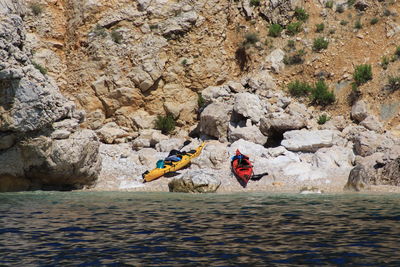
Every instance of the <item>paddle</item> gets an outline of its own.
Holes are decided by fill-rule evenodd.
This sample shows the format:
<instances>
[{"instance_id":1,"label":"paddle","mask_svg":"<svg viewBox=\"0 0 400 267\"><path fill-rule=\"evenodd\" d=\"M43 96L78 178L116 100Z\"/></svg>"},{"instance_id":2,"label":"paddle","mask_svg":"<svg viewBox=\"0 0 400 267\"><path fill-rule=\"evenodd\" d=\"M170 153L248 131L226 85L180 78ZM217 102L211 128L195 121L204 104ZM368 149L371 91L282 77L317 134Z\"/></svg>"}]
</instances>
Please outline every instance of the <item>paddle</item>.
<instances>
[{"instance_id":1,"label":"paddle","mask_svg":"<svg viewBox=\"0 0 400 267\"><path fill-rule=\"evenodd\" d=\"M261 179L263 176L268 175L268 172L264 172L266 173L256 174L258 175L254 175L249 179L252 180L257 181Z\"/></svg>"},{"instance_id":2,"label":"paddle","mask_svg":"<svg viewBox=\"0 0 400 267\"><path fill-rule=\"evenodd\" d=\"M191 143L191 140L186 140L183 144L181 148L180 147L179 151L183 149L183 148Z\"/></svg>"}]
</instances>

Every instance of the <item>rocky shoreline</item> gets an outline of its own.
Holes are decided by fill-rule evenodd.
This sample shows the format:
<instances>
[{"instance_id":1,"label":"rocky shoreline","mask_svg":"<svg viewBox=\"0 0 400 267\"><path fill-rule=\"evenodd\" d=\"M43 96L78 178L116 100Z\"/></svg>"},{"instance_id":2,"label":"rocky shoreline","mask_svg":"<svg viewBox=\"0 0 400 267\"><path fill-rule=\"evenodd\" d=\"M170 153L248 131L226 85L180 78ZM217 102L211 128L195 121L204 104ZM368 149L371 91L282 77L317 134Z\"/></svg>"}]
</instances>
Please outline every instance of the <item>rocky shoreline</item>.
<instances>
[{"instance_id":1,"label":"rocky shoreline","mask_svg":"<svg viewBox=\"0 0 400 267\"><path fill-rule=\"evenodd\" d=\"M0 0L0 152L0 191L43 190L75 190L172 191L201 193L214 192L303 192L307 193L355 191L382 191L397 192L400 184L400 125L386 127L381 116L377 116L376 107L363 98L357 99L351 106L351 113L332 116L329 108L313 105L306 106L307 99L289 96L275 76L285 68L285 52L279 48L273 49L261 64L238 75L216 77L219 69L209 62L205 65L215 67L209 77L192 90L189 81L184 87L178 78L187 74L193 59L185 59L177 63L176 70L164 58L164 52L159 52L171 41L204 24L204 18L196 13L212 7L203 6L175 5L170 7L175 15L171 21L160 24L155 33L142 21L154 15L151 1L140 1L137 11L119 16L106 15L99 26L105 31L122 20L135 21L142 30L147 41L142 41L131 50L134 66L129 73L118 73L121 69L117 63L109 73L114 73L112 79L104 75L91 82L82 80L90 94L73 98L74 92L69 92L70 99L63 95L59 89L67 82L55 74L47 75L47 70L35 61L41 54L34 51L38 43L27 32L26 20L32 26L32 12L20 1ZM154 167L157 160L165 158L170 150L180 148L186 139L190 144L182 149L187 151L196 147L204 140L207 144L200 156L192 161L191 166L168 178L163 177L153 182L142 184L141 173ZM259 181L252 181L243 189L230 172L230 158L237 148L250 157L257 173L270 173ZM117 49L106 49L103 43L115 48L119 42L100 38L100 33L91 32L85 40L80 40L79 47L95 53L95 61L107 56L105 51L118 53ZM172 117L178 127L170 135L154 129L157 115L149 110L157 110ZM285 24L292 18L294 6L290 6L277 17ZM254 7L246 6L244 0L244 6L231 12L253 12ZM399 117L394 107L389 113L394 124ZM211 71L205 68L194 73L202 75ZM115 29L123 33L128 30L122 27ZM170 14L159 14L163 19ZM149 62L153 55L157 60ZM83 108L90 109L87 115ZM51 43L57 50L59 45ZM138 57L139 52L147 56ZM130 36L134 40L140 37Z\"/></svg>"}]
</instances>

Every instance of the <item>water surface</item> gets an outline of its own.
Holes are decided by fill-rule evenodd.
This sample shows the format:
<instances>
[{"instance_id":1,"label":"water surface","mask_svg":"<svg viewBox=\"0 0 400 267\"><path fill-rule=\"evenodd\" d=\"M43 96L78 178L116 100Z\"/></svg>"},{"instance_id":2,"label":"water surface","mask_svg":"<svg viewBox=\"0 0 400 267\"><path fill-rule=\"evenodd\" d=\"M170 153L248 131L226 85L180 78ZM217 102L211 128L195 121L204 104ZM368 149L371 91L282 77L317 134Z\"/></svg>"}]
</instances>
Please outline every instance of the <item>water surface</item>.
<instances>
[{"instance_id":1,"label":"water surface","mask_svg":"<svg viewBox=\"0 0 400 267\"><path fill-rule=\"evenodd\" d=\"M400 266L400 195L273 195L264 193L238 194L212 194L204 195L161 193L32 192L28 193L0 193L0 265L13 266L168 266L212 266L269 265L301 265Z\"/></svg>"}]
</instances>

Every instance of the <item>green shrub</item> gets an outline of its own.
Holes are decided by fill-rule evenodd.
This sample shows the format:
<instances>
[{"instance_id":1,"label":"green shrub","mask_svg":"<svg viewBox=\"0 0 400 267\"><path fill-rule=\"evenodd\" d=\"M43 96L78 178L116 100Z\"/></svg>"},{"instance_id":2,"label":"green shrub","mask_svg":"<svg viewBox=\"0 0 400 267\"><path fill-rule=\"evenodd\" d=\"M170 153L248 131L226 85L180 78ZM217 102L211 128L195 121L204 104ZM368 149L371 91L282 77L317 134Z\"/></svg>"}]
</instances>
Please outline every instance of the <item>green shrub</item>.
<instances>
[{"instance_id":1,"label":"green shrub","mask_svg":"<svg viewBox=\"0 0 400 267\"><path fill-rule=\"evenodd\" d=\"M395 55L399 57L400 57L400 46L397 46L395 51Z\"/></svg>"},{"instance_id":2,"label":"green shrub","mask_svg":"<svg viewBox=\"0 0 400 267\"><path fill-rule=\"evenodd\" d=\"M329 32L329 34L334 34L335 33L335 29L330 29Z\"/></svg>"},{"instance_id":3,"label":"green shrub","mask_svg":"<svg viewBox=\"0 0 400 267\"><path fill-rule=\"evenodd\" d=\"M287 34L290 35L294 35L298 33L302 30L302 23L300 22L293 22L289 24L288 24L286 28Z\"/></svg>"},{"instance_id":4,"label":"green shrub","mask_svg":"<svg viewBox=\"0 0 400 267\"><path fill-rule=\"evenodd\" d=\"M328 8L332 9L333 7L333 3L335 2L331 1L327 1L325 4L325 7Z\"/></svg>"},{"instance_id":5,"label":"green shrub","mask_svg":"<svg viewBox=\"0 0 400 267\"><path fill-rule=\"evenodd\" d=\"M326 123L326 122L330 120L330 116L329 118L326 114L321 114L323 115L320 115L317 121L318 124L322 125Z\"/></svg>"},{"instance_id":6,"label":"green shrub","mask_svg":"<svg viewBox=\"0 0 400 267\"><path fill-rule=\"evenodd\" d=\"M300 7L296 7L295 10L294 15L298 20L303 21L307 21L309 17L309 15L304 9Z\"/></svg>"},{"instance_id":7,"label":"green shrub","mask_svg":"<svg viewBox=\"0 0 400 267\"><path fill-rule=\"evenodd\" d=\"M344 26L348 24L348 21L344 20L341 20L340 24Z\"/></svg>"},{"instance_id":8,"label":"green shrub","mask_svg":"<svg viewBox=\"0 0 400 267\"><path fill-rule=\"evenodd\" d=\"M175 123L174 119L172 115L168 114L169 115L165 116L158 115L155 123L156 127L156 129L161 130L161 131L163 134L167 134L171 132L175 129Z\"/></svg>"},{"instance_id":9,"label":"green shrub","mask_svg":"<svg viewBox=\"0 0 400 267\"><path fill-rule=\"evenodd\" d=\"M280 36L283 29L281 25L277 24L272 24L271 26L270 24L269 31L268 35L272 37L278 37Z\"/></svg>"},{"instance_id":10,"label":"green shrub","mask_svg":"<svg viewBox=\"0 0 400 267\"><path fill-rule=\"evenodd\" d=\"M244 44L246 45L249 44L254 44L258 42L259 40L258 35L255 33L247 33L245 36Z\"/></svg>"},{"instance_id":11,"label":"green shrub","mask_svg":"<svg viewBox=\"0 0 400 267\"><path fill-rule=\"evenodd\" d=\"M316 32L321 33L319 32L323 32L325 27L324 23L319 23L321 24L316 24Z\"/></svg>"},{"instance_id":12,"label":"green shrub","mask_svg":"<svg viewBox=\"0 0 400 267\"><path fill-rule=\"evenodd\" d=\"M354 28L359 29L361 29L363 26L360 20L357 20L355 23Z\"/></svg>"},{"instance_id":13,"label":"green shrub","mask_svg":"<svg viewBox=\"0 0 400 267\"><path fill-rule=\"evenodd\" d=\"M283 60L284 64L289 65L300 64L304 62L304 60L303 56L306 54L304 50L302 49L297 51L296 51L291 55L285 55Z\"/></svg>"},{"instance_id":14,"label":"green shrub","mask_svg":"<svg viewBox=\"0 0 400 267\"><path fill-rule=\"evenodd\" d=\"M311 95L312 103L319 105L325 106L334 102L335 100L335 96L333 92L328 90L328 87L324 81L325 80L319 80L315 85L315 86L312 90Z\"/></svg>"},{"instance_id":15,"label":"green shrub","mask_svg":"<svg viewBox=\"0 0 400 267\"><path fill-rule=\"evenodd\" d=\"M111 33L111 36L114 42L118 44L120 44L122 42L123 38L122 34L119 32L115 30L114 29Z\"/></svg>"},{"instance_id":16,"label":"green shrub","mask_svg":"<svg viewBox=\"0 0 400 267\"><path fill-rule=\"evenodd\" d=\"M388 57L387 56L383 56L381 59L381 64L382 68L386 70L388 66L390 61Z\"/></svg>"},{"instance_id":17,"label":"green shrub","mask_svg":"<svg viewBox=\"0 0 400 267\"><path fill-rule=\"evenodd\" d=\"M379 20L377 20L379 19L375 17L370 20L370 24L373 25L377 24Z\"/></svg>"},{"instance_id":18,"label":"green shrub","mask_svg":"<svg viewBox=\"0 0 400 267\"><path fill-rule=\"evenodd\" d=\"M42 65L32 61L32 65L37 69L44 75L47 74L48 70L43 66Z\"/></svg>"},{"instance_id":19,"label":"green shrub","mask_svg":"<svg viewBox=\"0 0 400 267\"><path fill-rule=\"evenodd\" d=\"M260 0L250 0L250 6L259 6L260 4Z\"/></svg>"},{"instance_id":20,"label":"green shrub","mask_svg":"<svg viewBox=\"0 0 400 267\"><path fill-rule=\"evenodd\" d=\"M198 107L199 109L204 107L206 103L205 99L204 98L201 93L198 93L198 102L197 100Z\"/></svg>"},{"instance_id":21,"label":"green shrub","mask_svg":"<svg viewBox=\"0 0 400 267\"><path fill-rule=\"evenodd\" d=\"M187 59L183 59L181 62L182 66L187 67L188 66L188 62Z\"/></svg>"},{"instance_id":22,"label":"green shrub","mask_svg":"<svg viewBox=\"0 0 400 267\"><path fill-rule=\"evenodd\" d=\"M322 37L320 37L315 39L314 38L313 49L313 50L318 52L324 49L327 49L329 43L330 42L326 40Z\"/></svg>"},{"instance_id":23,"label":"green shrub","mask_svg":"<svg viewBox=\"0 0 400 267\"><path fill-rule=\"evenodd\" d=\"M386 9L385 9L383 13L384 16L391 16L391 14L392 14L390 10Z\"/></svg>"},{"instance_id":24,"label":"green shrub","mask_svg":"<svg viewBox=\"0 0 400 267\"><path fill-rule=\"evenodd\" d=\"M31 3L29 6L32 11L32 13L36 16L40 15L43 11L43 8L41 4L37 3Z\"/></svg>"},{"instance_id":25,"label":"green shrub","mask_svg":"<svg viewBox=\"0 0 400 267\"><path fill-rule=\"evenodd\" d=\"M344 7L342 3L341 5L337 5L336 10L337 13L343 13L344 11Z\"/></svg>"},{"instance_id":26,"label":"green shrub","mask_svg":"<svg viewBox=\"0 0 400 267\"><path fill-rule=\"evenodd\" d=\"M394 76L389 76L388 80L388 84L389 90L393 91L398 90L400 90L400 76L392 77Z\"/></svg>"},{"instance_id":27,"label":"green shrub","mask_svg":"<svg viewBox=\"0 0 400 267\"><path fill-rule=\"evenodd\" d=\"M293 40L288 40L287 45L287 47L291 48L289 49L294 49L295 47L295 41Z\"/></svg>"},{"instance_id":28,"label":"green shrub","mask_svg":"<svg viewBox=\"0 0 400 267\"><path fill-rule=\"evenodd\" d=\"M356 85L359 86L363 84L372 79L372 69L371 65L367 64L363 64L356 66L355 71L353 75L354 80Z\"/></svg>"},{"instance_id":29,"label":"green shrub","mask_svg":"<svg viewBox=\"0 0 400 267\"><path fill-rule=\"evenodd\" d=\"M348 100L351 106L360 98L361 94L361 92L355 83L351 83L352 89L348 97Z\"/></svg>"},{"instance_id":30,"label":"green shrub","mask_svg":"<svg viewBox=\"0 0 400 267\"><path fill-rule=\"evenodd\" d=\"M107 36L107 31L105 30L106 29L97 24L93 30L90 32L94 34L94 36L98 36L105 37Z\"/></svg>"},{"instance_id":31,"label":"green shrub","mask_svg":"<svg viewBox=\"0 0 400 267\"><path fill-rule=\"evenodd\" d=\"M148 27L152 30L158 29L159 25L158 27L158 24L153 24Z\"/></svg>"},{"instance_id":32,"label":"green shrub","mask_svg":"<svg viewBox=\"0 0 400 267\"><path fill-rule=\"evenodd\" d=\"M309 84L305 82L301 82L297 80L296 81L289 83L288 86L289 93L293 96L299 97L301 96L305 96L309 94L311 92L312 88Z\"/></svg>"},{"instance_id":33,"label":"green shrub","mask_svg":"<svg viewBox=\"0 0 400 267\"><path fill-rule=\"evenodd\" d=\"M347 3L348 7L352 7L354 5L356 0L348 0Z\"/></svg>"}]
</instances>

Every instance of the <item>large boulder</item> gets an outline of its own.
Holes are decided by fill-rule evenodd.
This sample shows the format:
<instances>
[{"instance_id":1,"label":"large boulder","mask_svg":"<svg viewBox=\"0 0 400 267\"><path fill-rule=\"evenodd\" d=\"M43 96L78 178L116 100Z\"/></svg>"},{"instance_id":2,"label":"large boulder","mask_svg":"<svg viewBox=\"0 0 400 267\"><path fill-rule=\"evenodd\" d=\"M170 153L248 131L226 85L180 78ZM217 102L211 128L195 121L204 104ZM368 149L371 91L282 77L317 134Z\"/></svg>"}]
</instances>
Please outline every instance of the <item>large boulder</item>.
<instances>
[{"instance_id":1,"label":"large boulder","mask_svg":"<svg viewBox=\"0 0 400 267\"><path fill-rule=\"evenodd\" d=\"M264 92L265 91L272 90L276 88L276 85L273 78L267 70L262 70L262 71L250 74L246 77L243 79L242 83L244 86L249 88L260 93Z\"/></svg>"},{"instance_id":2,"label":"large boulder","mask_svg":"<svg viewBox=\"0 0 400 267\"><path fill-rule=\"evenodd\" d=\"M268 138L268 137L262 134L258 127L257 127L253 125L252 126L242 127L229 127L229 140L230 142L234 142L240 139L241 139L257 144L263 145L267 142Z\"/></svg>"},{"instance_id":3,"label":"large boulder","mask_svg":"<svg viewBox=\"0 0 400 267\"><path fill-rule=\"evenodd\" d=\"M311 152L315 152L319 149L325 147L331 147L336 144L338 144L341 140L339 131L331 130L315 130L311 131L305 130L295 130L291 131L285 132L283 136L284 138L281 144L287 149L291 151Z\"/></svg>"},{"instance_id":4,"label":"large boulder","mask_svg":"<svg viewBox=\"0 0 400 267\"><path fill-rule=\"evenodd\" d=\"M179 16L169 18L160 25L160 29L163 36L167 38L171 38L173 39L187 32L195 25L197 20L198 20L199 16L195 11L189 11L187 12L183 12L178 15Z\"/></svg>"},{"instance_id":5,"label":"large boulder","mask_svg":"<svg viewBox=\"0 0 400 267\"><path fill-rule=\"evenodd\" d=\"M191 160L191 164L201 169L206 168L220 169L229 167L229 155L227 149L227 143L213 142L207 144L204 148L202 152L198 157Z\"/></svg>"},{"instance_id":6,"label":"large boulder","mask_svg":"<svg viewBox=\"0 0 400 267\"><path fill-rule=\"evenodd\" d=\"M211 193L216 192L220 185L221 185L221 181L217 178L213 172L205 170L190 170L184 174L183 174L181 178L177 178L169 182L168 186L170 192L175 192L196 193Z\"/></svg>"},{"instance_id":7,"label":"large boulder","mask_svg":"<svg viewBox=\"0 0 400 267\"><path fill-rule=\"evenodd\" d=\"M360 125L364 126L366 129L374 131L380 133L382 133L384 129L383 124L379 121L377 117L373 115L370 115L360 122Z\"/></svg>"},{"instance_id":8,"label":"large boulder","mask_svg":"<svg viewBox=\"0 0 400 267\"><path fill-rule=\"evenodd\" d=\"M182 146L185 140L184 138L172 138L164 140L163 140L156 144L156 150L162 152L168 152L174 149L177 150L179 150Z\"/></svg>"},{"instance_id":9,"label":"large boulder","mask_svg":"<svg viewBox=\"0 0 400 267\"><path fill-rule=\"evenodd\" d=\"M396 186L400 186L400 156L396 159L391 161L384 166L379 176L378 177L377 175L375 179L372 179L375 184L389 185Z\"/></svg>"},{"instance_id":10,"label":"large boulder","mask_svg":"<svg viewBox=\"0 0 400 267\"><path fill-rule=\"evenodd\" d=\"M238 114L242 115L243 117L248 118L253 122L255 123L259 122L264 113L262 104L258 96L254 94L251 94L246 92L244 93L240 93L235 96L234 109L234 111Z\"/></svg>"},{"instance_id":11,"label":"large boulder","mask_svg":"<svg viewBox=\"0 0 400 267\"><path fill-rule=\"evenodd\" d=\"M53 141L49 138L45 137L39 137L24 143L20 145L21 159L24 163L24 171L25 177L29 179L35 184L40 185L41 188L62 189L80 189L86 186L93 185L101 169L101 161L99 155L99 142L94 132L90 130L82 130L74 133L67 139L57 140Z\"/></svg>"},{"instance_id":12,"label":"large boulder","mask_svg":"<svg viewBox=\"0 0 400 267\"><path fill-rule=\"evenodd\" d=\"M111 144L115 142L121 143L122 142L126 142L128 136L129 138L130 134L124 130L119 127L116 123L112 122L106 124L102 127L96 131L97 134L100 140L101 141L108 144Z\"/></svg>"},{"instance_id":13,"label":"large boulder","mask_svg":"<svg viewBox=\"0 0 400 267\"><path fill-rule=\"evenodd\" d=\"M284 56L285 56L285 52L282 50L278 48L278 49L273 50L266 58L267 63L269 63L270 67L273 72L278 73L284 69L285 65L283 62Z\"/></svg>"},{"instance_id":14,"label":"large boulder","mask_svg":"<svg viewBox=\"0 0 400 267\"><path fill-rule=\"evenodd\" d=\"M140 163L143 165L147 166L150 169L156 167L156 163L159 159L157 156L157 152L155 149L151 148L144 148L140 150L139 150L138 154Z\"/></svg>"},{"instance_id":15,"label":"large boulder","mask_svg":"<svg viewBox=\"0 0 400 267\"><path fill-rule=\"evenodd\" d=\"M368 172L363 165L357 165L357 166L353 168L350 172L348 180L344 188L344 190L355 191L359 191L370 188L370 176Z\"/></svg>"},{"instance_id":16,"label":"large boulder","mask_svg":"<svg viewBox=\"0 0 400 267\"><path fill-rule=\"evenodd\" d=\"M360 122L364 120L368 115L368 107L366 102L362 100L358 100L352 107L351 112L351 116L355 121Z\"/></svg>"},{"instance_id":17,"label":"large boulder","mask_svg":"<svg viewBox=\"0 0 400 267\"><path fill-rule=\"evenodd\" d=\"M268 154L268 150L264 147L261 145L257 144L241 139L238 140L232 143L228 149L229 155L233 156L233 154L234 156L237 149L238 149L244 154L250 157L250 159L257 157L261 157L269 155Z\"/></svg>"},{"instance_id":18,"label":"large boulder","mask_svg":"<svg viewBox=\"0 0 400 267\"><path fill-rule=\"evenodd\" d=\"M382 152L387 150L396 144L396 141L387 134L379 134L373 131L363 131L351 139L354 143L354 148L355 154L363 157L371 155L376 152Z\"/></svg>"},{"instance_id":19,"label":"large boulder","mask_svg":"<svg viewBox=\"0 0 400 267\"><path fill-rule=\"evenodd\" d=\"M260 12L270 23L276 23L285 26L292 20L293 12L294 8L300 5L302 1L298 0L281 0L279 1L266 1L261 5Z\"/></svg>"},{"instance_id":20,"label":"large boulder","mask_svg":"<svg viewBox=\"0 0 400 267\"><path fill-rule=\"evenodd\" d=\"M355 156L352 149L348 147L335 146L328 148L322 148L317 151L312 157L312 164L316 167L330 173L331 176L347 176L352 168L355 161Z\"/></svg>"},{"instance_id":21,"label":"large boulder","mask_svg":"<svg viewBox=\"0 0 400 267\"><path fill-rule=\"evenodd\" d=\"M204 89L201 93L202 96L206 102L211 102L216 99L221 98L229 98L231 93L230 87L226 85L222 86L210 86Z\"/></svg>"},{"instance_id":22,"label":"large boulder","mask_svg":"<svg viewBox=\"0 0 400 267\"><path fill-rule=\"evenodd\" d=\"M228 126L230 119L233 106L225 103L216 102L207 106L201 114L200 117L199 129L200 133L208 135L216 138L223 142L223 141L227 141Z\"/></svg>"},{"instance_id":23,"label":"large boulder","mask_svg":"<svg viewBox=\"0 0 400 267\"><path fill-rule=\"evenodd\" d=\"M133 68L129 76L138 88L143 92L147 91L157 83L163 72L164 64L165 66L165 61L155 58L156 59L149 60L145 62L141 65Z\"/></svg>"},{"instance_id":24,"label":"large boulder","mask_svg":"<svg viewBox=\"0 0 400 267\"><path fill-rule=\"evenodd\" d=\"M266 117L261 119L260 125L260 129L263 134L267 135L274 131L275 132L281 133L292 130L298 130L306 127L307 123L307 120L299 114L295 114L293 115L281 112L277 113L271 113Z\"/></svg>"},{"instance_id":25,"label":"large boulder","mask_svg":"<svg viewBox=\"0 0 400 267\"><path fill-rule=\"evenodd\" d=\"M137 130L146 129L150 129L154 128L155 121L157 116L151 115L147 112L143 110L136 110L138 111L134 112L131 116L133 124L133 129L139 131Z\"/></svg>"}]
</instances>

